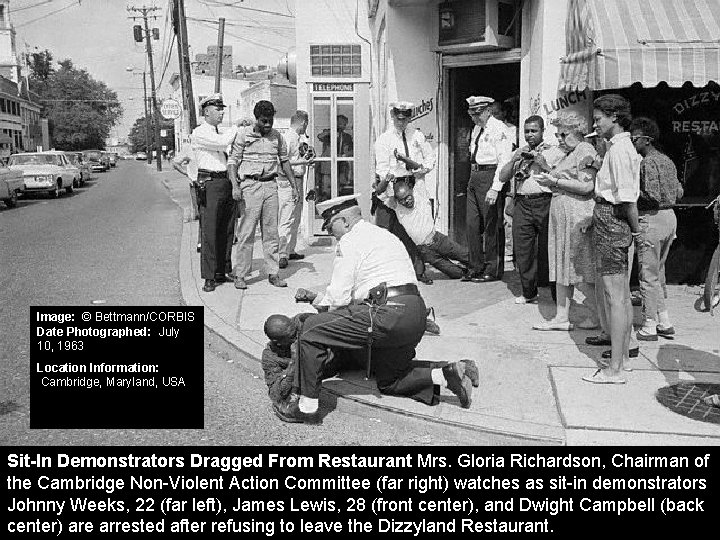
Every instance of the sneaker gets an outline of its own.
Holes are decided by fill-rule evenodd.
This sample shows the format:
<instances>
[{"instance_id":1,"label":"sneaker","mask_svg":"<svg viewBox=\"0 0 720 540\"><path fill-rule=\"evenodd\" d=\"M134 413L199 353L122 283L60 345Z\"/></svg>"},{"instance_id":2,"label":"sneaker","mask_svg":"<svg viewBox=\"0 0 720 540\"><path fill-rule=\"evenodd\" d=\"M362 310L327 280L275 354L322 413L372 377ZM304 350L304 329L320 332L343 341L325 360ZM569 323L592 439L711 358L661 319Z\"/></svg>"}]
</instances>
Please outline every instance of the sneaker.
<instances>
[{"instance_id":1,"label":"sneaker","mask_svg":"<svg viewBox=\"0 0 720 540\"><path fill-rule=\"evenodd\" d=\"M284 257L279 259L279 267L280 269L284 269L288 267L288 259Z\"/></svg>"},{"instance_id":2,"label":"sneaker","mask_svg":"<svg viewBox=\"0 0 720 540\"><path fill-rule=\"evenodd\" d=\"M515 298L514 303L519 305L528 304L532 304L537 303L538 297L536 294L535 296L531 298L527 298L523 296L518 296L520 297Z\"/></svg>"},{"instance_id":3,"label":"sneaker","mask_svg":"<svg viewBox=\"0 0 720 540\"><path fill-rule=\"evenodd\" d=\"M273 410L275 414L281 421L289 423L313 423L317 421L317 413L309 414L303 413L299 408L299 399L291 397L283 401L273 403Z\"/></svg>"},{"instance_id":4,"label":"sneaker","mask_svg":"<svg viewBox=\"0 0 720 540\"><path fill-rule=\"evenodd\" d=\"M571 331L574 329L574 325L568 321L557 321L552 320L546 321L533 325L533 330L546 331Z\"/></svg>"},{"instance_id":5,"label":"sneaker","mask_svg":"<svg viewBox=\"0 0 720 540\"><path fill-rule=\"evenodd\" d=\"M642 328L636 332L636 337L638 341L658 341L658 337L657 333L651 333L647 332L644 328Z\"/></svg>"},{"instance_id":6,"label":"sneaker","mask_svg":"<svg viewBox=\"0 0 720 540\"><path fill-rule=\"evenodd\" d=\"M582 377L583 381L595 384L625 384L626 380L618 375L619 376L608 376L603 373L601 369L597 369L594 374L590 376L586 376Z\"/></svg>"},{"instance_id":7,"label":"sneaker","mask_svg":"<svg viewBox=\"0 0 720 540\"><path fill-rule=\"evenodd\" d=\"M236 276L234 280L234 286L236 289L240 289L242 290L247 289L247 285L243 277Z\"/></svg>"},{"instance_id":8,"label":"sneaker","mask_svg":"<svg viewBox=\"0 0 720 540\"><path fill-rule=\"evenodd\" d=\"M656 330L657 334L658 335L663 337L667 339L674 339L675 331L673 326L663 327L660 325L658 325Z\"/></svg>"},{"instance_id":9,"label":"sneaker","mask_svg":"<svg viewBox=\"0 0 720 540\"><path fill-rule=\"evenodd\" d=\"M272 274L268 276L268 280L270 284L276 287L287 287L287 284L283 279L282 280L278 274Z\"/></svg>"}]
</instances>

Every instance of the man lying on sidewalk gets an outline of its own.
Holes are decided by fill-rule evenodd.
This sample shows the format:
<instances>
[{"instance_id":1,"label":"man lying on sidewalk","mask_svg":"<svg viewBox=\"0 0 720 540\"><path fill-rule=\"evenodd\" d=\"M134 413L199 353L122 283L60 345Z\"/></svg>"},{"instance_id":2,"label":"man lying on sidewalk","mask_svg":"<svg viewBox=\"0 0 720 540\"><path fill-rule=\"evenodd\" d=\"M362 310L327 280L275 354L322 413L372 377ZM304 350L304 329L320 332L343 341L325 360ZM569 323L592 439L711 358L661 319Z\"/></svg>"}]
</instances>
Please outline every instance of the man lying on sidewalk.
<instances>
[{"instance_id":1,"label":"man lying on sidewalk","mask_svg":"<svg viewBox=\"0 0 720 540\"><path fill-rule=\"evenodd\" d=\"M317 413L323 373L335 350L359 351L370 348L371 362L379 391L384 394L407 396L427 404L437 404L439 391L435 385L447 386L459 399L462 407L470 408L472 385L477 383L477 369L472 361L437 364L433 367L419 367L413 363L416 348L426 328L426 308L418 289L414 270L403 244L393 234L363 220L355 194L324 201L316 205L324 220L323 229L327 229L338 240L330 285L322 296L318 295L312 304L321 312L305 320L299 335L299 353L297 375L298 395L273 405L274 412L283 422L314 422Z\"/></svg>"},{"instance_id":2,"label":"man lying on sidewalk","mask_svg":"<svg viewBox=\"0 0 720 540\"><path fill-rule=\"evenodd\" d=\"M394 183L394 196L388 199L388 206L395 210L398 219L414 243L423 262L430 264L452 279L461 279L469 266L469 252L467 248L458 244L440 232L436 231L430 203L426 193L424 181L418 180L414 187L410 187L407 183ZM457 261L464 266L458 265L453 261Z\"/></svg>"}]
</instances>

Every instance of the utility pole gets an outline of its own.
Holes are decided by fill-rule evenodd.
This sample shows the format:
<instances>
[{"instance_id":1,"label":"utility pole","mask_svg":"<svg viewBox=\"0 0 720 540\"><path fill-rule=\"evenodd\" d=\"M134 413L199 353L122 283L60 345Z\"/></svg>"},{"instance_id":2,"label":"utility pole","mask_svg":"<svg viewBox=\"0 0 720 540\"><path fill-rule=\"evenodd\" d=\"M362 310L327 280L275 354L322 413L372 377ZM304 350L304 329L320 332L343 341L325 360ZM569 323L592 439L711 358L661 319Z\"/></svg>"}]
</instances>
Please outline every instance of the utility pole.
<instances>
[{"instance_id":1,"label":"utility pole","mask_svg":"<svg viewBox=\"0 0 720 540\"><path fill-rule=\"evenodd\" d=\"M146 148L146 152L148 159L148 163L151 163L150 159L151 159L150 132L151 127L150 122L148 111L148 102L146 82L146 73L147 72L143 71L143 80L144 100L145 122L145 132Z\"/></svg>"},{"instance_id":2,"label":"utility pole","mask_svg":"<svg viewBox=\"0 0 720 540\"><path fill-rule=\"evenodd\" d=\"M224 34L225 18L219 18L218 40L217 49L215 84L214 90L216 94L221 92L221 80L223 60Z\"/></svg>"},{"instance_id":3,"label":"utility pole","mask_svg":"<svg viewBox=\"0 0 720 540\"><path fill-rule=\"evenodd\" d=\"M148 57L151 85L151 92L152 114L154 122L154 135L156 150L156 165L158 171L162 171L162 162L160 132L160 121L159 112L157 104L154 68L150 29L148 23L148 13L161 9L157 7L147 7L143 6L142 8L129 7L128 11L141 13L142 17L129 17L133 19L142 18L144 23L146 50ZM151 163L151 158L148 154L148 163ZM157 15L152 17L157 20Z\"/></svg>"},{"instance_id":4,"label":"utility pole","mask_svg":"<svg viewBox=\"0 0 720 540\"><path fill-rule=\"evenodd\" d=\"M188 45L187 29L185 13L184 0L173 0L174 28L178 43L178 55L183 96L183 105L188 114L188 120L189 124L188 135L197 125L197 120L192 83L192 75L189 56Z\"/></svg>"}]
</instances>

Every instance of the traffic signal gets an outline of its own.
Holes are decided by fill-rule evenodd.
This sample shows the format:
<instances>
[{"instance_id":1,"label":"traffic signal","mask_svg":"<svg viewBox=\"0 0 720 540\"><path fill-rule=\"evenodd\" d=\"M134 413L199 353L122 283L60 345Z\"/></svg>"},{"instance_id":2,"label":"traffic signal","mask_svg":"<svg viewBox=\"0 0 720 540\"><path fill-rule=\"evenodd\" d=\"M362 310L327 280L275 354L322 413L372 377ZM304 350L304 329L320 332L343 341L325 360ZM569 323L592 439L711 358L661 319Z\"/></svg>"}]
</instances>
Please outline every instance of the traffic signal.
<instances>
[{"instance_id":1,"label":"traffic signal","mask_svg":"<svg viewBox=\"0 0 720 540\"><path fill-rule=\"evenodd\" d=\"M154 40L159 40L160 38L159 28L153 28L152 31L152 35Z\"/></svg>"},{"instance_id":2,"label":"traffic signal","mask_svg":"<svg viewBox=\"0 0 720 540\"><path fill-rule=\"evenodd\" d=\"M142 26L140 25L134 25L133 27L134 39L135 42L141 42L143 41L142 30Z\"/></svg>"}]
</instances>

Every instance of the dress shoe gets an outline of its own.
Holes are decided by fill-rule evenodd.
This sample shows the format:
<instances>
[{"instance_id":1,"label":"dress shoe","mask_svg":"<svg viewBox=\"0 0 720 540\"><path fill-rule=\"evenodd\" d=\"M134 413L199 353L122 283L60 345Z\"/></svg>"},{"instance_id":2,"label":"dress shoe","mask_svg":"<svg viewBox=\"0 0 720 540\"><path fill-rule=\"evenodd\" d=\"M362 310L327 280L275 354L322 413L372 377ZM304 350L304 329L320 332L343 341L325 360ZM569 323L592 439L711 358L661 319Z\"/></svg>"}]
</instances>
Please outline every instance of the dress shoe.
<instances>
[{"instance_id":1,"label":"dress shoe","mask_svg":"<svg viewBox=\"0 0 720 540\"><path fill-rule=\"evenodd\" d=\"M661 336L667 339L674 339L673 336L675 335L675 331L673 326L665 327L658 325L657 328L657 335Z\"/></svg>"},{"instance_id":2,"label":"dress shoe","mask_svg":"<svg viewBox=\"0 0 720 540\"><path fill-rule=\"evenodd\" d=\"M299 408L299 401L296 397L292 396L286 400L273 403L273 410L276 416L284 422L291 423L311 423L316 422L317 413L309 414L303 413Z\"/></svg>"},{"instance_id":3,"label":"dress shoe","mask_svg":"<svg viewBox=\"0 0 720 540\"><path fill-rule=\"evenodd\" d=\"M268 276L268 280L270 284L276 287L287 287L287 284L283 279L282 280L278 274L272 274Z\"/></svg>"},{"instance_id":4,"label":"dress shoe","mask_svg":"<svg viewBox=\"0 0 720 540\"><path fill-rule=\"evenodd\" d=\"M473 278L479 278L482 274L478 272L466 272L461 276L461 281L466 282L474 281L473 280Z\"/></svg>"},{"instance_id":5,"label":"dress shoe","mask_svg":"<svg viewBox=\"0 0 720 540\"><path fill-rule=\"evenodd\" d=\"M203 291L206 292L210 292L214 291L216 287L216 283L215 280L210 279L206 279L203 287Z\"/></svg>"},{"instance_id":6,"label":"dress shoe","mask_svg":"<svg viewBox=\"0 0 720 540\"><path fill-rule=\"evenodd\" d=\"M440 328L435 322L430 319L426 319L426 323L425 332L426 333L433 335L440 335Z\"/></svg>"},{"instance_id":7,"label":"dress shoe","mask_svg":"<svg viewBox=\"0 0 720 540\"><path fill-rule=\"evenodd\" d=\"M283 257L279 259L279 267L280 269L284 269L287 268L288 264L288 259Z\"/></svg>"},{"instance_id":8,"label":"dress shoe","mask_svg":"<svg viewBox=\"0 0 720 540\"><path fill-rule=\"evenodd\" d=\"M658 337L657 333L655 334L646 333L641 329L636 333L636 337L638 341L654 341L654 342L658 341Z\"/></svg>"},{"instance_id":9,"label":"dress shoe","mask_svg":"<svg viewBox=\"0 0 720 540\"><path fill-rule=\"evenodd\" d=\"M478 277L474 277L470 280L476 283L483 283L490 282L499 281L498 277L487 274Z\"/></svg>"},{"instance_id":10,"label":"dress shoe","mask_svg":"<svg viewBox=\"0 0 720 540\"><path fill-rule=\"evenodd\" d=\"M459 361L465 366L465 375L469 378L471 382L473 387L479 387L479 371L476 364L473 360L469 359L463 359Z\"/></svg>"},{"instance_id":11,"label":"dress shoe","mask_svg":"<svg viewBox=\"0 0 720 540\"><path fill-rule=\"evenodd\" d=\"M247 289L247 285L244 279L244 278L236 276L234 280L234 287L237 289Z\"/></svg>"},{"instance_id":12,"label":"dress shoe","mask_svg":"<svg viewBox=\"0 0 720 540\"><path fill-rule=\"evenodd\" d=\"M215 278L214 279L216 283L223 283L232 281L232 278L231 278L224 274L215 274Z\"/></svg>"},{"instance_id":13,"label":"dress shoe","mask_svg":"<svg viewBox=\"0 0 720 540\"><path fill-rule=\"evenodd\" d=\"M418 281L423 283L427 285L431 285L433 284L433 280L423 274L424 275L420 276L417 277Z\"/></svg>"},{"instance_id":14,"label":"dress shoe","mask_svg":"<svg viewBox=\"0 0 720 540\"><path fill-rule=\"evenodd\" d=\"M305 255L303 254L291 253L288 258L290 259L288 260L301 260L305 258Z\"/></svg>"},{"instance_id":15,"label":"dress shoe","mask_svg":"<svg viewBox=\"0 0 720 540\"><path fill-rule=\"evenodd\" d=\"M457 362L448 365L442 368L443 374L447 382L447 388L459 398L461 406L466 409L470 407L471 403L472 385L471 381L465 374L465 363Z\"/></svg>"},{"instance_id":16,"label":"dress shoe","mask_svg":"<svg viewBox=\"0 0 720 540\"><path fill-rule=\"evenodd\" d=\"M637 358L639 355L639 347L635 347L637 348L629 349L629 357L632 358ZM611 350L607 350L602 353L602 358L608 359L611 358Z\"/></svg>"},{"instance_id":17,"label":"dress shoe","mask_svg":"<svg viewBox=\"0 0 720 540\"><path fill-rule=\"evenodd\" d=\"M536 295L531 298L527 298L524 296L520 296L515 298L514 303L519 305L526 304L533 304L537 303L538 299L538 295Z\"/></svg>"},{"instance_id":18,"label":"dress shoe","mask_svg":"<svg viewBox=\"0 0 720 540\"><path fill-rule=\"evenodd\" d=\"M608 346L612 344L609 338L604 337L601 335L599 336L590 336L585 338L585 343L589 345L600 346Z\"/></svg>"}]
</instances>

